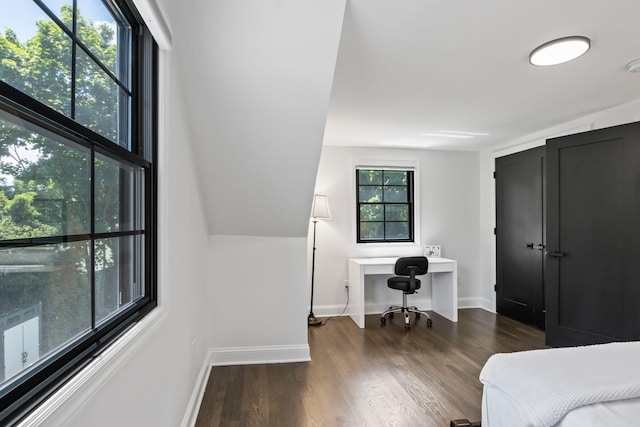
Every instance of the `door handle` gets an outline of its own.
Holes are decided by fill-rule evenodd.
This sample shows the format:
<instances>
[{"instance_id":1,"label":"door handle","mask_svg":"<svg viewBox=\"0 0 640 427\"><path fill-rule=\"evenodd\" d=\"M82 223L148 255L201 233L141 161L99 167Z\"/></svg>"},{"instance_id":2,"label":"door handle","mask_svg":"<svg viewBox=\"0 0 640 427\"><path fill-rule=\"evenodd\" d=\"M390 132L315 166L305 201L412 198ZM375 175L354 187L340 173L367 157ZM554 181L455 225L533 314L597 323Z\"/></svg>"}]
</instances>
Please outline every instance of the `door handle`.
<instances>
[{"instance_id":1,"label":"door handle","mask_svg":"<svg viewBox=\"0 0 640 427\"><path fill-rule=\"evenodd\" d=\"M537 244L539 245L534 245L533 244L532 249L542 250L546 247L542 244Z\"/></svg>"},{"instance_id":2,"label":"door handle","mask_svg":"<svg viewBox=\"0 0 640 427\"><path fill-rule=\"evenodd\" d=\"M563 257L565 254L561 252L557 251L553 251L555 252L547 252L548 255L552 257Z\"/></svg>"},{"instance_id":3,"label":"door handle","mask_svg":"<svg viewBox=\"0 0 640 427\"><path fill-rule=\"evenodd\" d=\"M534 244L532 243L528 243L524 245L526 247L530 249L533 249L534 248Z\"/></svg>"}]
</instances>

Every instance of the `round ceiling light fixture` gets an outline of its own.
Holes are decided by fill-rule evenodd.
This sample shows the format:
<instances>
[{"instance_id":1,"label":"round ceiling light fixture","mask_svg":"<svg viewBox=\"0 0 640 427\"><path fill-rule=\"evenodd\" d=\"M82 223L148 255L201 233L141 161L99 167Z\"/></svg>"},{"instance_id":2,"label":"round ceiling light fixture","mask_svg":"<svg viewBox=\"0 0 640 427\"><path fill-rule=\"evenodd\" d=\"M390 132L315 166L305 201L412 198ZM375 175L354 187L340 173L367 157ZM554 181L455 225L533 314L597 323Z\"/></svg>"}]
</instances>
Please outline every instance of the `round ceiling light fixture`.
<instances>
[{"instance_id":1,"label":"round ceiling light fixture","mask_svg":"<svg viewBox=\"0 0 640 427\"><path fill-rule=\"evenodd\" d=\"M590 48L590 39L583 36L571 36L550 41L534 49L529 56L529 60L532 65L541 66L548 66L555 65L567 62L577 58L585 54Z\"/></svg>"}]
</instances>

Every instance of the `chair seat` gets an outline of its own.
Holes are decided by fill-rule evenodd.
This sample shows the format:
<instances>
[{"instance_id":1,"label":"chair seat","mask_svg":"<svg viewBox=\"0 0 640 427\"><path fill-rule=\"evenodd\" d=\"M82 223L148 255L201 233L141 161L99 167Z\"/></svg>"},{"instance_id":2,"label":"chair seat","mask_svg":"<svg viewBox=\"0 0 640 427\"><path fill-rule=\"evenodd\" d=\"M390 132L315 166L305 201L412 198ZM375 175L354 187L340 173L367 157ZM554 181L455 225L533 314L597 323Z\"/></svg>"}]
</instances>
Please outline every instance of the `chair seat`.
<instances>
[{"instance_id":1,"label":"chair seat","mask_svg":"<svg viewBox=\"0 0 640 427\"><path fill-rule=\"evenodd\" d=\"M388 287L394 289L403 291L404 293L408 293L412 294L416 289L420 289L421 283L419 279L415 279L415 289L412 290L410 286L410 278L406 277L396 276L397 277L392 277L387 280Z\"/></svg>"}]
</instances>

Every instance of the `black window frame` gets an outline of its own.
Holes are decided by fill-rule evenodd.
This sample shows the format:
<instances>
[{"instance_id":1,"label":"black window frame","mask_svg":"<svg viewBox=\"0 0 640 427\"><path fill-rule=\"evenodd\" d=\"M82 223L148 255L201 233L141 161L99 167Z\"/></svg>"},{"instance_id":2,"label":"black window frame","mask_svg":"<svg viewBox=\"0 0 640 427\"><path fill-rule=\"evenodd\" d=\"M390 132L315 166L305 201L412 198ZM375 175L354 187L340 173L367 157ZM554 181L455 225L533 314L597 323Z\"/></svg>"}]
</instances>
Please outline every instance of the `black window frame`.
<instances>
[{"instance_id":1,"label":"black window frame","mask_svg":"<svg viewBox=\"0 0 640 427\"><path fill-rule=\"evenodd\" d=\"M415 170L408 168L398 168L366 167L356 167L356 189L356 235L357 243L367 244L368 243L411 243L415 242L415 188L414 184L415 174ZM385 171L405 172L407 175L407 194L408 200L406 203L381 201L376 203L360 202L360 187L376 187L380 185L360 184L360 170L381 171L384 175ZM383 221L385 239L363 239L361 235L361 224L369 221L361 221L361 206L370 204L383 204L382 212L385 217ZM386 205L404 205L408 206L408 221L401 222L408 222L409 230L409 238L386 238L386 228L388 223L399 222L386 219ZM382 194L386 185L383 179L382 188ZM397 184L393 184L392 186L397 186Z\"/></svg>"},{"instance_id":2,"label":"black window frame","mask_svg":"<svg viewBox=\"0 0 640 427\"><path fill-rule=\"evenodd\" d=\"M108 6L113 3L122 13L131 27L131 73L130 138L129 148L118 145L118 141L112 141L0 80L0 108L11 115L47 130L90 150L92 155L101 154L123 163L141 168L144 172L144 222L143 231L138 230L98 233L92 228L87 235L68 235L0 241L0 248L18 248L31 247L82 240L93 241L111 237L144 236L144 259L137 260L142 266L144 276L144 295L111 316L104 322L96 324L94 313L90 330L43 359L0 391L0 425L11 425L23 418L115 341L132 326L157 306L157 206L158 176L157 172L158 104L158 47L144 21L131 0L108 0L103 3ZM92 274L92 299L96 283ZM96 200L92 197L92 211Z\"/></svg>"}]
</instances>

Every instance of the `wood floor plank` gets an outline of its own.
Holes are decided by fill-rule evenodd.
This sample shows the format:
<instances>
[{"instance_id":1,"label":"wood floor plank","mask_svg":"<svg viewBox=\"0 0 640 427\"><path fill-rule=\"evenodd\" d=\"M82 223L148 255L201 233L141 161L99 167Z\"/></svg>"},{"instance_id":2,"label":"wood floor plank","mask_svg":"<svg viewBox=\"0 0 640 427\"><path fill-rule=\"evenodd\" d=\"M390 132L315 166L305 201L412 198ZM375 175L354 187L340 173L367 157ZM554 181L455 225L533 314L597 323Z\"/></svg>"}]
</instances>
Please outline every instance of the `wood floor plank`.
<instances>
[{"instance_id":1,"label":"wood floor plank","mask_svg":"<svg viewBox=\"0 0 640 427\"><path fill-rule=\"evenodd\" d=\"M195 427L236 426L447 426L450 420L461 418L479 420L482 389L478 376L486 360L494 353L544 348L544 332L480 309L466 309L459 312L459 323L453 323L433 313L433 328L427 328L423 318L406 331L401 318L391 320L381 327L378 315L366 316L366 329L360 329L347 317L332 319L322 326L308 329L312 361L308 363L212 367Z\"/></svg>"}]
</instances>

